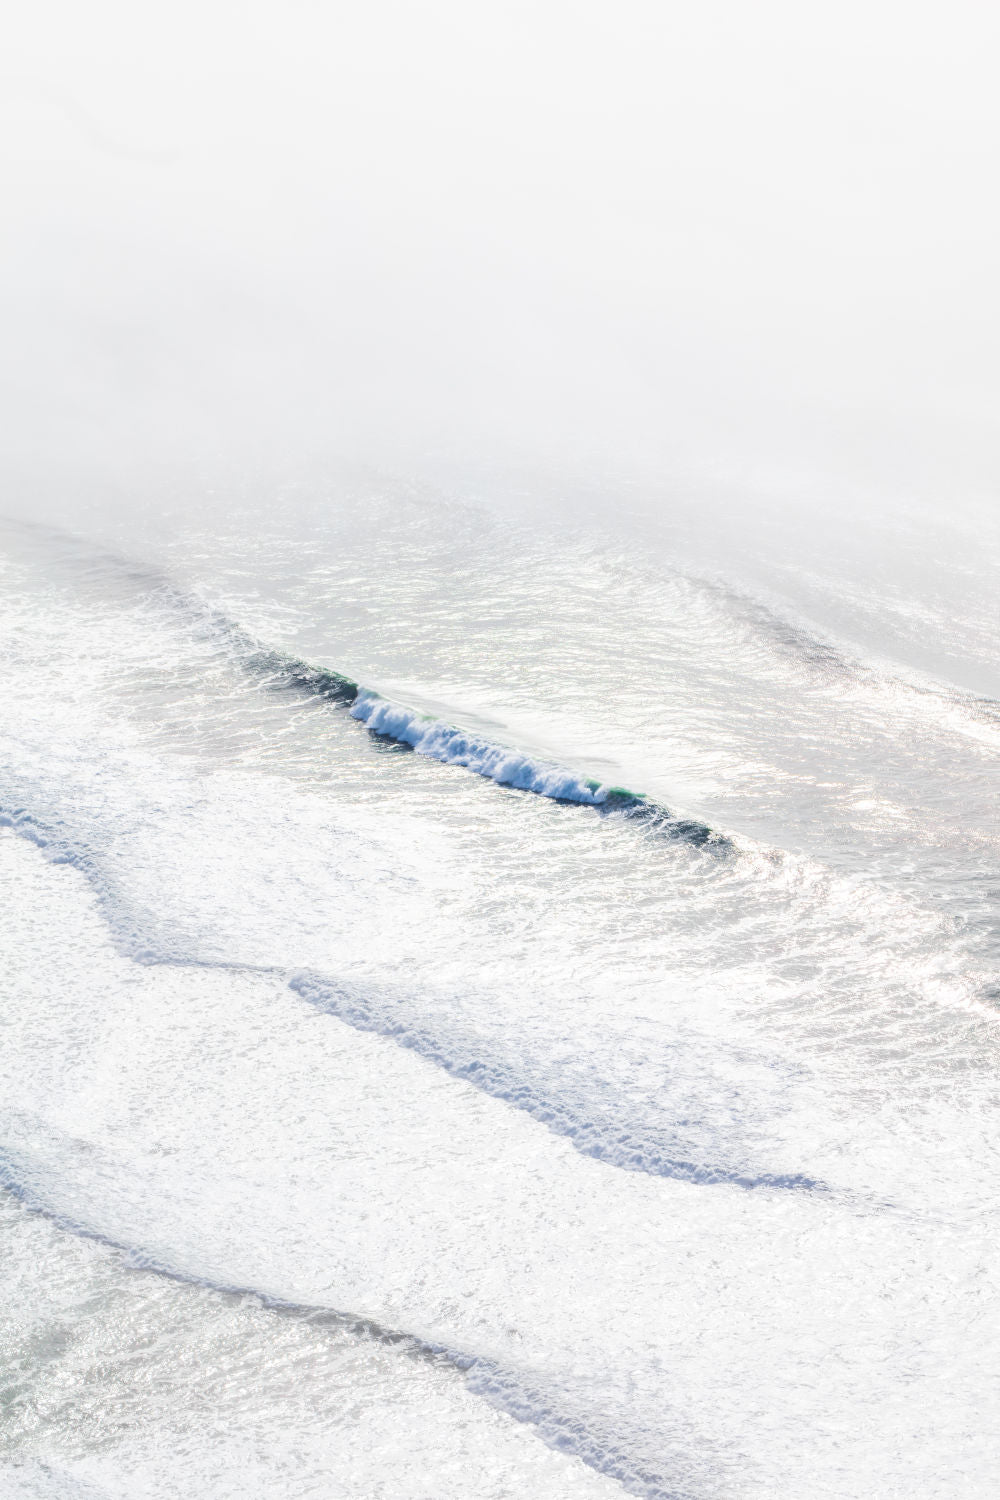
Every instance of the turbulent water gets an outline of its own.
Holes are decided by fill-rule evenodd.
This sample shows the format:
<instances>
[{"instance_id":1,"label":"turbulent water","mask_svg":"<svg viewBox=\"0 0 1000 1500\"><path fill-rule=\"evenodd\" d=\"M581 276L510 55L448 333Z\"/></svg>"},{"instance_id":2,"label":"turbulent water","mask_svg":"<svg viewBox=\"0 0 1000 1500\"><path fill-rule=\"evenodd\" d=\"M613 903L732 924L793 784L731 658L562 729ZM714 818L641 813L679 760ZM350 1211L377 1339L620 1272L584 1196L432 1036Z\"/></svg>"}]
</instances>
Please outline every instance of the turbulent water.
<instances>
[{"instance_id":1,"label":"turbulent water","mask_svg":"<svg viewBox=\"0 0 1000 1500\"><path fill-rule=\"evenodd\" d=\"M0 1493L24 1500L196 1497L656 1497L661 1500L994 1496L1000 1348L998 1073L1000 1053L1000 707L990 695L995 637L988 560L919 589L918 542L888 575L721 555L717 567L651 530L535 525L494 508L371 494L349 514L237 516L228 532L193 522L130 542L11 520L2 529L3 732L0 740L2 1321Z\"/></svg>"}]
</instances>

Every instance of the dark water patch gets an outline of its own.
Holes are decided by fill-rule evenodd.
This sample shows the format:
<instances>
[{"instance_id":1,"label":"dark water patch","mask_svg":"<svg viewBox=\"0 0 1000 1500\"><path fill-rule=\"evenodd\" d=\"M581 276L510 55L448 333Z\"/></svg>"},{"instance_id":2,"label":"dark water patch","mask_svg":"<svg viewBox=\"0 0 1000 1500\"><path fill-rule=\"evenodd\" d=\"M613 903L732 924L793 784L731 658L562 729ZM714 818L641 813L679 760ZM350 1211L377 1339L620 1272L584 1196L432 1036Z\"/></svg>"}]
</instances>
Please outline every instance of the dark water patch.
<instances>
[{"instance_id":1,"label":"dark water patch","mask_svg":"<svg viewBox=\"0 0 1000 1500\"><path fill-rule=\"evenodd\" d=\"M599 805L598 811L605 816L616 814L629 821L641 824L652 833L670 840L682 841L716 855L731 855L736 853L736 846L732 840L701 821L677 816L662 806L644 797L616 788L608 792L606 800Z\"/></svg>"}]
</instances>

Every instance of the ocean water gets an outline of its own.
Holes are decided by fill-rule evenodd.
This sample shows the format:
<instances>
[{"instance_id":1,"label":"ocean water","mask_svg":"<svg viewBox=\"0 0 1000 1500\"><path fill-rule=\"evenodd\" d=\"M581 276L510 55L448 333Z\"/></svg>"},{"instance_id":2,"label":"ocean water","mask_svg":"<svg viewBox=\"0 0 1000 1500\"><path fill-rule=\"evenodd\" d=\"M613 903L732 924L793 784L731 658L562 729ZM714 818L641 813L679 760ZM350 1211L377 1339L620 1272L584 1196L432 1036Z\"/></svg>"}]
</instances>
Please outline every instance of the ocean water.
<instances>
[{"instance_id":1,"label":"ocean water","mask_svg":"<svg viewBox=\"0 0 1000 1500\"><path fill-rule=\"evenodd\" d=\"M0 895L4 941L0 1107L0 1494L31 1500L151 1497L606 1497L966 1500L997 1493L1000 1383L1000 935L995 527L970 510L949 529L917 513L880 525L847 517L836 531L661 524L636 503L532 508L368 484L355 494L170 512L137 525L10 520L0 529L3 713L0 759Z\"/></svg>"}]
</instances>

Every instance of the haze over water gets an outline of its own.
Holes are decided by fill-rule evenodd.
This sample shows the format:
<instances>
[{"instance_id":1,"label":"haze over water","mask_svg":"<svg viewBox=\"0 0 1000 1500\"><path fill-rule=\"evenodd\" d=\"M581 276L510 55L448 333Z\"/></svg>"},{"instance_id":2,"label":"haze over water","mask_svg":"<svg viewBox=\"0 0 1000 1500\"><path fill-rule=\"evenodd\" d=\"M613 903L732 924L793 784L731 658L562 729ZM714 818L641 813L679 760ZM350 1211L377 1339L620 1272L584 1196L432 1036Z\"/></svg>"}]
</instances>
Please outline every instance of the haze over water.
<instances>
[{"instance_id":1,"label":"haze over water","mask_svg":"<svg viewBox=\"0 0 1000 1500\"><path fill-rule=\"evenodd\" d=\"M996 430L995 26L978 8L658 6L212 6L163 12L42 5L20 19L5 68L2 586L0 1202L0 1494L34 1500L513 1496L965 1500L997 1491L1000 1014Z\"/></svg>"}]
</instances>

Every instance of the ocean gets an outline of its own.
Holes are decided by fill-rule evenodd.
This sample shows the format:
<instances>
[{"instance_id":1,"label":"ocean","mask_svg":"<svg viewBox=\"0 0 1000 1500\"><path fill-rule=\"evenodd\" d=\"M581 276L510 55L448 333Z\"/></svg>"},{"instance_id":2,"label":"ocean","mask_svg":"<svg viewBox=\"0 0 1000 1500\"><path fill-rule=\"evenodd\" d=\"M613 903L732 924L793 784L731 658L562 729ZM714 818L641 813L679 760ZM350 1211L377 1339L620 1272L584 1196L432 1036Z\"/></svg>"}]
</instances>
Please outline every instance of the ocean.
<instances>
[{"instance_id":1,"label":"ocean","mask_svg":"<svg viewBox=\"0 0 1000 1500\"><path fill-rule=\"evenodd\" d=\"M655 1500L931 1500L996 1494L999 1384L1000 682L996 664L997 520L983 509L826 512L813 528L757 506L752 516L650 500L629 487L434 486L369 475L121 516L68 505L60 517L13 511L0 530L2 992L0 1070L0 1493L21 1500L326 1500L643 1496Z\"/></svg>"}]
</instances>

